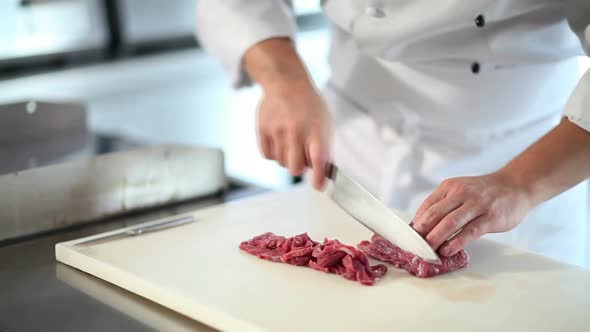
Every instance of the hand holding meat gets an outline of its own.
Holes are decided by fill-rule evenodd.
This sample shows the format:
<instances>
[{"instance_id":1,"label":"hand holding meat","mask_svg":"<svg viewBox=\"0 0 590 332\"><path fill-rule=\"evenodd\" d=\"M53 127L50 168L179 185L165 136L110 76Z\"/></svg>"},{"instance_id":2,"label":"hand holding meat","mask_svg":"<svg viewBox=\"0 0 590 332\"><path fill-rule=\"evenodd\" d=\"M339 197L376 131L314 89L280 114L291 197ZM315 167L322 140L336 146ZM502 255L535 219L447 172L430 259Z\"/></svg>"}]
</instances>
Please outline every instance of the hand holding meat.
<instances>
[{"instance_id":1,"label":"hand holding meat","mask_svg":"<svg viewBox=\"0 0 590 332\"><path fill-rule=\"evenodd\" d=\"M413 222L414 229L424 237L434 249L439 251L442 256L451 256L463 249L467 244L487 233L507 232L517 226L523 219L532 206L529 198L526 192L518 186L509 178L497 173L483 176L453 178L446 180L422 203L417 212Z\"/></svg>"}]
</instances>

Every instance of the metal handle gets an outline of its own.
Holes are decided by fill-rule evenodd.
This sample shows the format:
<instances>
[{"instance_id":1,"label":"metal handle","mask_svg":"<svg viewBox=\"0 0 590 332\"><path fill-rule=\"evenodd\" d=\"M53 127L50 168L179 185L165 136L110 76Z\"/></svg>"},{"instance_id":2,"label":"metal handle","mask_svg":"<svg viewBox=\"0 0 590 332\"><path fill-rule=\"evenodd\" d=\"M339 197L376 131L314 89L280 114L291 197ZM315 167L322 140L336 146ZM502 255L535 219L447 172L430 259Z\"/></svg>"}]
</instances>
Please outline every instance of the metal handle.
<instances>
[{"instance_id":1,"label":"metal handle","mask_svg":"<svg viewBox=\"0 0 590 332\"><path fill-rule=\"evenodd\" d=\"M334 180L338 171L338 170L337 166L332 163L328 163L326 166L326 177L332 180Z\"/></svg>"},{"instance_id":2,"label":"metal handle","mask_svg":"<svg viewBox=\"0 0 590 332\"><path fill-rule=\"evenodd\" d=\"M132 236L153 232L169 228L188 223L193 221L193 216L183 218L174 220L167 221L153 225L134 229L127 230L125 233Z\"/></svg>"},{"instance_id":3,"label":"metal handle","mask_svg":"<svg viewBox=\"0 0 590 332\"><path fill-rule=\"evenodd\" d=\"M162 222L147 226L139 226L119 232L111 234L107 234L79 242L74 245L87 244L123 236L134 236L166 229L189 223L194 221L193 216L183 217L184 218L162 221Z\"/></svg>"},{"instance_id":4,"label":"metal handle","mask_svg":"<svg viewBox=\"0 0 590 332\"><path fill-rule=\"evenodd\" d=\"M72 0L58 0L60 1L54 0L21 0L18 4L22 7L29 7L33 5L40 4L52 4L58 2L75 2Z\"/></svg>"}]
</instances>

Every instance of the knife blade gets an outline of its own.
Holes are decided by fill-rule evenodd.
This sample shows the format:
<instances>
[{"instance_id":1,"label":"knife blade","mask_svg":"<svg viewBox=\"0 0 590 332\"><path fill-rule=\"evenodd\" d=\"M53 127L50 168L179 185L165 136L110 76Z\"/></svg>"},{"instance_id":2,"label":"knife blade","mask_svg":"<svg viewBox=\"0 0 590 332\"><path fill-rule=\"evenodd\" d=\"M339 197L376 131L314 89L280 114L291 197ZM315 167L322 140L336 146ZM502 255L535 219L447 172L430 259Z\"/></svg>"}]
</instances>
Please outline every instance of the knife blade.
<instances>
[{"instance_id":1,"label":"knife blade","mask_svg":"<svg viewBox=\"0 0 590 332\"><path fill-rule=\"evenodd\" d=\"M402 249L412 253L433 264L441 264L440 258L434 250L404 219L397 215L372 195L358 183L344 174L333 164L329 164L326 175L332 181L333 185L327 191L328 196L339 206L360 223L373 232L382 236Z\"/></svg>"}]
</instances>

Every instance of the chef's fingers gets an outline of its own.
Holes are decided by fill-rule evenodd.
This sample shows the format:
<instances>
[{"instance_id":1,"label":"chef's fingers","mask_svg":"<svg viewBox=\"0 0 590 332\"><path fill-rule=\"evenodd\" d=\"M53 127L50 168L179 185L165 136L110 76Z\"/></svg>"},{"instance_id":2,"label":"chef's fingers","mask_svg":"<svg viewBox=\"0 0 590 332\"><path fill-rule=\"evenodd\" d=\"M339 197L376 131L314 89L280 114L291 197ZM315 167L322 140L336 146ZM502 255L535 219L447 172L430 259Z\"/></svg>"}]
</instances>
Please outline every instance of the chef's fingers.
<instances>
[{"instance_id":1,"label":"chef's fingers","mask_svg":"<svg viewBox=\"0 0 590 332\"><path fill-rule=\"evenodd\" d=\"M286 167L286 149L287 149L285 136L284 131L276 131L272 137L273 155L273 159L277 161L281 166Z\"/></svg>"},{"instance_id":2,"label":"chef's fingers","mask_svg":"<svg viewBox=\"0 0 590 332\"><path fill-rule=\"evenodd\" d=\"M329 159L329 149L326 142L322 138L320 135L313 135L309 140L307 149L308 161L311 165L313 172L313 179L312 183L314 188L318 190L322 190L325 184L326 170L326 165Z\"/></svg>"},{"instance_id":3,"label":"chef's fingers","mask_svg":"<svg viewBox=\"0 0 590 332\"><path fill-rule=\"evenodd\" d=\"M465 247L466 245L479 238L488 232L488 223L489 219L487 215L481 215L470 222L456 235L450 239L447 243L443 244L439 250L439 254L443 256L451 256L455 254Z\"/></svg>"},{"instance_id":4,"label":"chef's fingers","mask_svg":"<svg viewBox=\"0 0 590 332\"><path fill-rule=\"evenodd\" d=\"M417 221L421 219L423 215L428 209L441 200L445 197L447 192L440 186L434 190L422 203L419 207L410 225L413 226Z\"/></svg>"},{"instance_id":5,"label":"chef's fingers","mask_svg":"<svg viewBox=\"0 0 590 332\"><path fill-rule=\"evenodd\" d=\"M273 152L272 141L270 137L265 134L261 133L259 135L259 145L262 155L267 159L272 159Z\"/></svg>"},{"instance_id":6,"label":"chef's fingers","mask_svg":"<svg viewBox=\"0 0 590 332\"><path fill-rule=\"evenodd\" d=\"M301 137L298 132L292 132L288 134L288 145L287 158L286 162L291 175L296 176L300 176L303 172L305 168L305 153L304 146L302 142Z\"/></svg>"},{"instance_id":7,"label":"chef's fingers","mask_svg":"<svg viewBox=\"0 0 590 332\"><path fill-rule=\"evenodd\" d=\"M450 238L470 222L483 214L477 207L469 204L464 204L445 216L425 237L428 243L436 250Z\"/></svg>"},{"instance_id":8,"label":"chef's fingers","mask_svg":"<svg viewBox=\"0 0 590 332\"><path fill-rule=\"evenodd\" d=\"M435 203L417 218L414 219L413 227L421 236L425 237L443 218L463 204L463 201L455 197L448 197L442 199Z\"/></svg>"}]
</instances>

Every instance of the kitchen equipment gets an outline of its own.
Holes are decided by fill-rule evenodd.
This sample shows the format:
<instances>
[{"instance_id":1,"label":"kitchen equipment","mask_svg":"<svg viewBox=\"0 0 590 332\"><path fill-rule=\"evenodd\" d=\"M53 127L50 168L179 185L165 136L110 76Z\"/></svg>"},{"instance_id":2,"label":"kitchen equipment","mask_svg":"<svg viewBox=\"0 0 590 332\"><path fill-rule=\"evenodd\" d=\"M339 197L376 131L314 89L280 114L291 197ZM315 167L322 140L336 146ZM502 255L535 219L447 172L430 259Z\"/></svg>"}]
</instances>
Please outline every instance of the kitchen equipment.
<instances>
[{"instance_id":1,"label":"kitchen equipment","mask_svg":"<svg viewBox=\"0 0 590 332\"><path fill-rule=\"evenodd\" d=\"M411 252L432 263L440 264L440 260L438 256L431 246L409 225L409 221L403 219L388 208L355 181L344 174L334 164L329 164L327 174L328 178L332 179L333 185L329 191L329 195L340 207L373 232L379 234L404 250Z\"/></svg>"},{"instance_id":2,"label":"kitchen equipment","mask_svg":"<svg viewBox=\"0 0 590 332\"><path fill-rule=\"evenodd\" d=\"M74 102L51 102L31 100L22 102L0 105L0 175L8 173L66 161L83 156L89 158L92 154L92 138L87 125L87 113L85 104Z\"/></svg>"},{"instance_id":3,"label":"kitchen equipment","mask_svg":"<svg viewBox=\"0 0 590 332\"><path fill-rule=\"evenodd\" d=\"M99 242L89 246L77 246L83 239L61 243L56 246L57 260L105 280L192 318L224 331L399 331L486 331L510 330L519 331L587 330L587 309L590 305L590 271L486 240L479 240L467 248L471 258L471 265L465 269L430 279L418 279L405 272L391 269L375 286L369 287L307 268L269 262L242 252L238 248L240 242L267 231L290 236L307 231L314 239L336 238L350 245L371 237L371 233L341 209L325 195L303 187L299 187L197 211L191 214L198 222L116 241Z\"/></svg>"},{"instance_id":4,"label":"kitchen equipment","mask_svg":"<svg viewBox=\"0 0 590 332\"><path fill-rule=\"evenodd\" d=\"M85 105L77 102L53 102L31 100L27 101L0 105L0 148L9 145L25 144L34 141L46 141L56 136L63 135L87 134L88 130L88 117Z\"/></svg>"},{"instance_id":5,"label":"kitchen equipment","mask_svg":"<svg viewBox=\"0 0 590 332\"><path fill-rule=\"evenodd\" d=\"M105 241L128 236L138 236L144 234L162 230L172 227L183 225L190 222L194 222L194 218L191 216L181 218L176 218L169 220L158 221L155 223L146 225L146 224L128 228L119 231L114 233L108 233L89 238L82 242L78 242L77 245L87 245L99 241Z\"/></svg>"},{"instance_id":6,"label":"kitchen equipment","mask_svg":"<svg viewBox=\"0 0 590 332\"><path fill-rule=\"evenodd\" d=\"M106 154L85 159L80 159L43 167L34 168L0 176L0 241L119 215L142 209L151 208L222 193L226 187L223 152L218 149L195 146L173 144L136 149Z\"/></svg>"}]
</instances>

